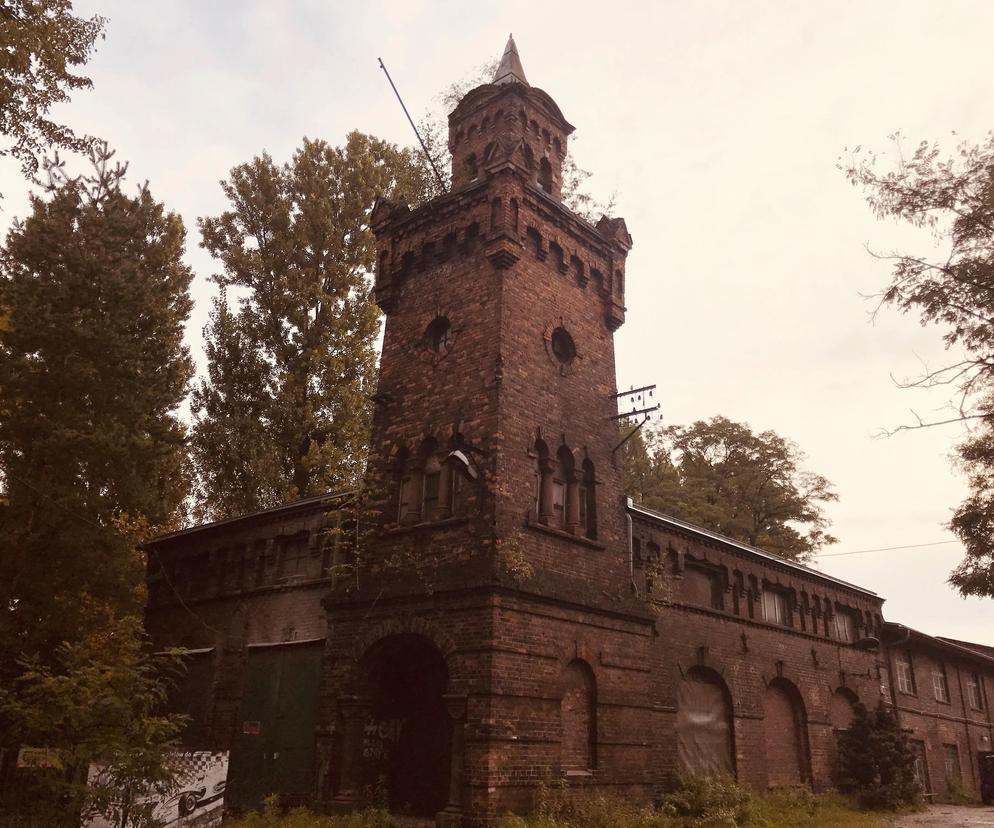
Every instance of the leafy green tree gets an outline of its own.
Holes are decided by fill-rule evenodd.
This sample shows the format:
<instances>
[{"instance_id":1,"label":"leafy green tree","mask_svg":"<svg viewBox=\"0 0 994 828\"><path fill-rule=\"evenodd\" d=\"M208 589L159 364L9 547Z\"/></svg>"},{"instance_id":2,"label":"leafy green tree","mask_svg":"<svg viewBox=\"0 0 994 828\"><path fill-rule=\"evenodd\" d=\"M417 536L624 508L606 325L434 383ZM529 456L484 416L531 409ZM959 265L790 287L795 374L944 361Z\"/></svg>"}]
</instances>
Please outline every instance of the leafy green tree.
<instances>
[{"instance_id":1,"label":"leafy green tree","mask_svg":"<svg viewBox=\"0 0 994 828\"><path fill-rule=\"evenodd\" d=\"M825 478L801 468L804 456L797 446L770 430L755 435L747 425L718 416L686 426L675 426L631 440L626 444L625 481L629 493L637 502L793 560L808 560L822 545L834 543L836 539L827 533L828 523L821 506L838 498Z\"/></svg>"},{"instance_id":2,"label":"leafy green tree","mask_svg":"<svg viewBox=\"0 0 994 828\"><path fill-rule=\"evenodd\" d=\"M919 315L922 324L940 326L946 347L952 352L949 363L904 383L910 387L947 387L955 392L951 415L930 421L918 416L915 423L896 430L965 423L973 428L957 449L958 459L969 480L969 496L958 508L949 526L965 544L966 556L949 578L962 594L994 596L994 132L981 143L962 142L951 159L944 156L938 144L922 142L910 156L900 150L901 135L892 136L901 159L895 169L879 173L876 155L857 150L840 166L851 183L863 189L869 204L879 218L894 218L931 232L938 251L934 254L895 253L880 257L892 262L891 282L879 295L880 305Z\"/></svg>"},{"instance_id":3,"label":"leafy green tree","mask_svg":"<svg viewBox=\"0 0 994 828\"><path fill-rule=\"evenodd\" d=\"M52 169L56 184L48 197L33 196L30 216L12 227L0 256L0 306L7 309L6 325L0 332L0 480L6 488L6 505L0 505L0 685L19 672L14 661L24 655L52 653L58 641L74 641L82 633L81 598L87 597L123 612L140 608L144 563L125 527L136 524L167 525L175 521L188 490L184 449L185 429L176 415L192 373L192 363L181 339L191 305L188 290L192 274L182 260L185 233L181 219L156 202L146 185L130 196L122 190L125 168L112 162L112 152L102 146L93 151L93 174L71 179Z\"/></svg>"},{"instance_id":4,"label":"leafy green tree","mask_svg":"<svg viewBox=\"0 0 994 828\"><path fill-rule=\"evenodd\" d=\"M97 38L101 37L106 20L98 15L86 19L72 15L72 0L6 0L0 7L0 41L3 45L3 58L0 62L0 132L5 140L0 155L9 155L18 161L25 176L32 178L39 170L39 156L47 149L65 149L80 152L89 149L90 139L77 136L71 128L50 119L48 115L52 107L70 100L70 91L92 87L90 79L74 72L74 68L84 65L92 55Z\"/></svg>"},{"instance_id":5,"label":"leafy green tree","mask_svg":"<svg viewBox=\"0 0 994 828\"><path fill-rule=\"evenodd\" d=\"M58 644L52 665L36 656L22 660L22 673L9 689L0 689L0 714L10 725L15 743L45 746L57 767L33 773L28 789L14 799L12 825L77 826L79 816L104 815L120 828L139 828L156 824L146 793L153 792L160 797L174 791L175 772L171 754L186 717L162 714L171 682L180 669L177 655L152 657L145 642L141 619L136 615L116 616L107 608L84 601L87 633L78 641ZM90 763L101 765L101 775L87 784Z\"/></svg>"},{"instance_id":6,"label":"leafy green tree","mask_svg":"<svg viewBox=\"0 0 994 828\"><path fill-rule=\"evenodd\" d=\"M837 747L833 769L833 780L842 792L856 795L859 806L869 809L892 809L919 804L921 796L921 790L914 773L915 756L907 737L893 713L882 704L872 713L861 703L856 703L853 719L848 729L837 732Z\"/></svg>"},{"instance_id":7,"label":"leafy green tree","mask_svg":"<svg viewBox=\"0 0 994 828\"><path fill-rule=\"evenodd\" d=\"M238 311L231 310L223 292L205 329L210 372L194 391L192 449L198 476L199 511L203 517L218 518L356 484L363 472L375 375L374 341L379 329L379 313L372 299L369 277L375 259L375 241L369 226L370 207L382 195L413 203L425 191L424 171L408 151L354 131L341 148L306 139L289 163L278 165L266 154L233 169L222 187L232 207L221 215L200 219L203 245L224 267L214 281L238 295Z\"/></svg>"}]
</instances>

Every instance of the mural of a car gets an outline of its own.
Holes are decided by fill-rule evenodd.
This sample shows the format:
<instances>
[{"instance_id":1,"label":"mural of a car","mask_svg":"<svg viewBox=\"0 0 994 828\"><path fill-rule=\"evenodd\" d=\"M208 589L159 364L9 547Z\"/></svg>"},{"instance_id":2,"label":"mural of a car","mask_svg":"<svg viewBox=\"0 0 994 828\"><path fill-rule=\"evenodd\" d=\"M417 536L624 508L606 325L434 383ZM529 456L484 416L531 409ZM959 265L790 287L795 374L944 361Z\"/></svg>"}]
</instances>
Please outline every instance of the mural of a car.
<instances>
[{"instance_id":1,"label":"mural of a car","mask_svg":"<svg viewBox=\"0 0 994 828\"><path fill-rule=\"evenodd\" d=\"M178 817L185 817L197 809L222 797L224 793L226 782L222 780L214 785L209 792L205 786L183 790L176 794L174 798L177 804Z\"/></svg>"}]
</instances>

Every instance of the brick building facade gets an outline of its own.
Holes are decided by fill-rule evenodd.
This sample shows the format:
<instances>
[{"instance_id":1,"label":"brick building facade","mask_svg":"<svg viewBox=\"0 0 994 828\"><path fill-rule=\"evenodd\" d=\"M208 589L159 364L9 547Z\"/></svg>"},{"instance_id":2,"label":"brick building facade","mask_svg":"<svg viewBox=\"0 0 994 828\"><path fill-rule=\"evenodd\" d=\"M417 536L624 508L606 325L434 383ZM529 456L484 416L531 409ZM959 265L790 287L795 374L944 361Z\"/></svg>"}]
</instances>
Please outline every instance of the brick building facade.
<instances>
[{"instance_id":1,"label":"brick building facade","mask_svg":"<svg viewBox=\"0 0 994 828\"><path fill-rule=\"evenodd\" d=\"M512 40L492 82L469 92L450 116L452 191L418 209L381 201L371 216L379 250L374 292L386 321L365 495L331 495L163 537L150 544L148 629L157 643L191 649L191 670L177 703L194 713L189 743L232 750L231 798L249 807L273 789L329 807L352 807L381 779L392 806L446 823L477 822L530 806L538 783L551 776L649 801L683 770L728 773L755 787L790 784L828 785L835 730L847 725L854 701L893 703L923 742L931 788L945 792L944 746L957 745L962 783L977 785L976 755L991 745L992 721L984 693L994 678L994 657L976 647L924 637L882 621L880 596L691 525L633 506L624 496L616 452L614 333L624 321L625 259L632 242L622 218L587 223L561 203L562 166L572 128L550 95L528 84ZM951 692L948 710L891 694L895 657L913 652L918 674L940 657ZM952 700L956 695L983 700L977 709Z\"/></svg>"}]
</instances>

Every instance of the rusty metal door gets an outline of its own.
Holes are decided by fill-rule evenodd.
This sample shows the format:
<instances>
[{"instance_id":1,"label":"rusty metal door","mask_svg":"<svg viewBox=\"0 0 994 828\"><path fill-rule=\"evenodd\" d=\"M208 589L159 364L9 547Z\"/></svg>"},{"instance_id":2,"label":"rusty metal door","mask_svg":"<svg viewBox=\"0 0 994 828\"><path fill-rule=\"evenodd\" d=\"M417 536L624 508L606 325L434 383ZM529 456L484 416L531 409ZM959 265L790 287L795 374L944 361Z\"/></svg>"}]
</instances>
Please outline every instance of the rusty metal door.
<instances>
[{"instance_id":1,"label":"rusty metal door","mask_svg":"<svg viewBox=\"0 0 994 828\"><path fill-rule=\"evenodd\" d=\"M313 790L315 751L315 730L317 723L321 657L323 646L320 642L249 649L239 719L240 728L233 745L229 776L229 802L238 809L256 809L267 795L277 794L284 803L304 802Z\"/></svg>"}]
</instances>

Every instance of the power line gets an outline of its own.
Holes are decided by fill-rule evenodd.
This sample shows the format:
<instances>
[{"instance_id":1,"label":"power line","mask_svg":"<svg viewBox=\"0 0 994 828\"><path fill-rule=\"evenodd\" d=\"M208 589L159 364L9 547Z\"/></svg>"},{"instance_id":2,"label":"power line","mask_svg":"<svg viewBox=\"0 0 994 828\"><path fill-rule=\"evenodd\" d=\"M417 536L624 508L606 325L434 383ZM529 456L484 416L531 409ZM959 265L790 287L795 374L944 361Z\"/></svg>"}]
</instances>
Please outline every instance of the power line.
<instances>
[{"instance_id":1,"label":"power line","mask_svg":"<svg viewBox=\"0 0 994 828\"><path fill-rule=\"evenodd\" d=\"M815 556L819 558L828 557L835 557L862 554L873 552L898 550L915 548L919 548L958 543L958 540L943 541L927 543L874 548L839 553L821 554Z\"/></svg>"}]
</instances>

